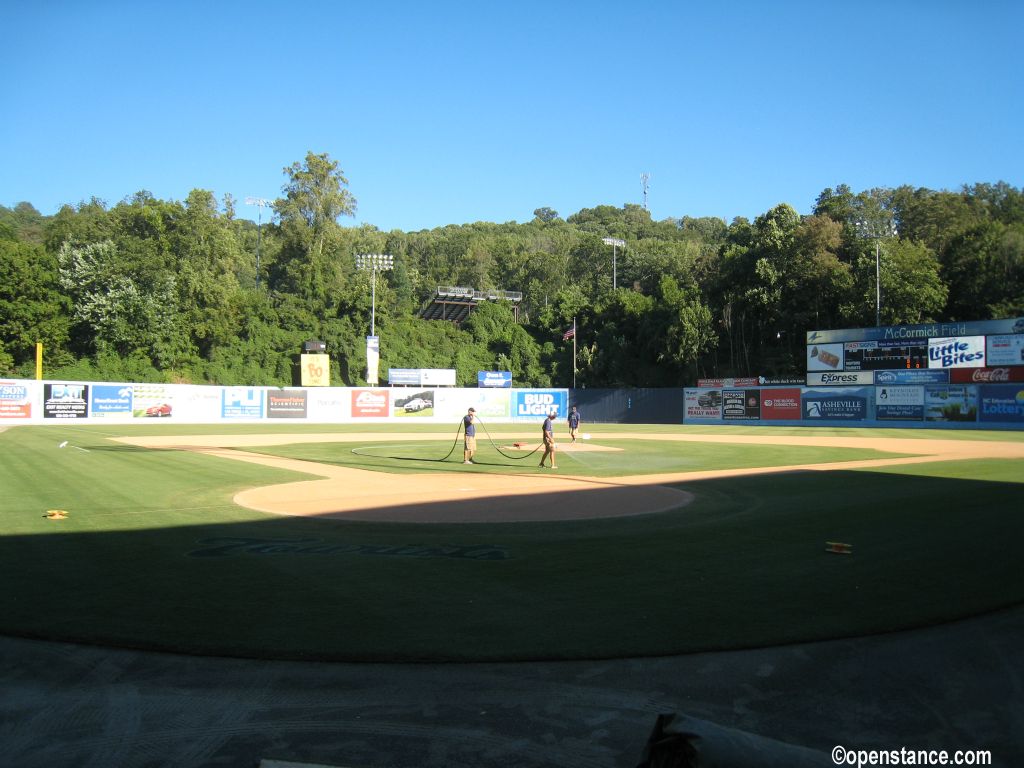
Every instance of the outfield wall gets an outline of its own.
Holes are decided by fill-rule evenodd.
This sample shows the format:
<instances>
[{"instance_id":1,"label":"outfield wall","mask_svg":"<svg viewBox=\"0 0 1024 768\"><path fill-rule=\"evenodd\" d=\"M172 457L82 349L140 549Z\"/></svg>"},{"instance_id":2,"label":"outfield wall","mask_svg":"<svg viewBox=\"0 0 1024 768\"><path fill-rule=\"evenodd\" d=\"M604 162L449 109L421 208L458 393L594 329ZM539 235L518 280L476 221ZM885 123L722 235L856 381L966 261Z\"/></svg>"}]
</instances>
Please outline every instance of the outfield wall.
<instances>
[{"instance_id":1,"label":"outfield wall","mask_svg":"<svg viewBox=\"0 0 1024 768\"><path fill-rule=\"evenodd\" d=\"M158 421L198 424L237 423L456 423L472 406L483 423L539 423L552 408L562 415L568 411L568 389L505 389L422 387L297 387L283 388L61 381L0 380L0 425L76 423L137 423Z\"/></svg>"},{"instance_id":2,"label":"outfield wall","mask_svg":"<svg viewBox=\"0 0 1024 768\"><path fill-rule=\"evenodd\" d=\"M778 426L823 426L970 429L1024 429L1024 382L989 384L947 384L844 386L736 387L684 389L684 422L690 424L760 424Z\"/></svg>"},{"instance_id":3,"label":"outfield wall","mask_svg":"<svg viewBox=\"0 0 1024 768\"><path fill-rule=\"evenodd\" d=\"M407 387L231 387L207 385L154 384L0 379L0 426L22 424L164 422L202 424L235 423L447 423L456 423L472 406L483 423L539 423L552 408L563 418L570 405L577 405L585 423L639 423L723 425L894 427L957 429L1024 429L1024 383L942 384L843 387L763 386L605 390L568 389Z\"/></svg>"}]
</instances>

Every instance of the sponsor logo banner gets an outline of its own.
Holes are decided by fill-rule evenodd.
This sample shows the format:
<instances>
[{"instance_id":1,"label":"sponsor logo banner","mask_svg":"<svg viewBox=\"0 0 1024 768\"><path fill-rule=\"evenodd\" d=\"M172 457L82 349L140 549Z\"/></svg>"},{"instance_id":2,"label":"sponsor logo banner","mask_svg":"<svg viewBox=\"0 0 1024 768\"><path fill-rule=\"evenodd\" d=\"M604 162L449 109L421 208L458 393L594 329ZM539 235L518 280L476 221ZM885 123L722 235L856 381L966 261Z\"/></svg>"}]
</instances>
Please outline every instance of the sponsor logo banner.
<instances>
[{"instance_id":1,"label":"sponsor logo banner","mask_svg":"<svg viewBox=\"0 0 1024 768\"><path fill-rule=\"evenodd\" d=\"M980 400L979 421L986 422L1001 422L1024 423L1024 386L1011 384L999 384L995 385L981 385L979 399Z\"/></svg>"},{"instance_id":2,"label":"sponsor logo banner","mask_svg":"<svg viewBox=\"0 0 1024 768\"><path fill-rule=\"evenodd\" d=\"M925 386L925 421L936 422L975 422L977 418L977 387L972 385L961 385L957 386Z\"/></svg>"},{"instance_id":3,"label":"sponsor logo banner","mask_svg":"<svg viewBox=\"0 0 1024 768\"><path fill-rule=\"evenodd\" d=\"M805 385L805 378L799 377L775 377L773 376L769 377L759 376L756 383L762 386L780 386Z\"/></svg>"},{"instance_id":4,"label":"sponsor logo banner","mask_svg":"<svg viewBox=\"0 0 1024 768\"><path fill-rule=\"evenodd\" d=\"M999 335L987 337L986 350L987 355L986 361L989 366L1024 366L1024 332L1011 335Z\"/></svg>"},{"instance_id":5,"label":"sponsor logo banner","mask_svg":"<svg viewBox=\"0 0 1024 768\"><path fill-rule=\"evenodd\" d=\"M133 389L131 385L106 385L94 384L90 404L90 415L97 418L131 418L134 405Z\"/></svg>"},{"instance_id":6,"label":"sponsor logo banner","mask_svg":"<svg viewBox=\"0 0 1024 768\"><path fill-rule=\"evenodd\" d=\"M384 417L389 416L389 391L380 389L356 389L351 392L351 417Z\"/></svg>"},{"instance_id":7,"label":"sponsor logo banner","mask_svg":"<svg viewBox=\"0 0 1024 768\"><path fill-rule=\"evenodd\" d=\"M393 386L420 386L421 382L421 369L403 369L389 368L388 379L388 383Z\"/></svg>"},{"instance_id":8,"label":"sponsor logo banner","mask_svg":"<svg viewBox=\"0 0 1024 768\"><path fill-rule=\"evenodd\" d=\"M684 421L688 419L709 419L720 420L722 416L722 390L712 389L708 390L702 389L684 389Z\"/></svg>"},{"instance_id":9,"label":"sponsor logo banner","mask_svg":"<svg viewBox=\"0 0 1024 768\"><path fill-rule=\"evenodd\" d=\"M766 390L761 390L761 418L767 420L801 420L801 390L797 388L778 389Z\"/></svg>"},{"instance_id":10,"label":"sponsor logo banner","mask_svg":"<svg viewBox=\"0 0 1024 768\"><path fill-rule=\"evenodd\" d=\"M423 386L448 386L455 387L457 379L457 373L456 369L423 369L421 372L421 382Z\"/></svg>"},{"instance_id":11,"label":"sponsor logo banner","mask_svg":"<svg viewBox=\"0 0 1024 768\"><path fill-rule=\"evenodd\" d=\"M698 388L708 388L715 389L758 386L760 382L757 377L748 377L746 378L701 379L699 379L697 383Z\"/></svg>"},{"instance_id":12,"label":"sponsor logo banner","mask_svg":"<svg viewBox=\"0 0 1024 768\"><path fill-rule=\"evenodd\" d=\"M836 342L881 340L924 340L929 338L1024 333L1024 318L1010 318L1012 319L892 326L886 326L856 329L816 330L807 332L807 345Z\"/></svg>"},{"instance_id":13,"label":"sponsor logo banner","mask_svg":"<svg viewBox=\"0 0 1024 768\"><path fill-rule=\"evenodd\" d=\"M87 405L89 393L89 384L57 384L44 384L44 418L53 419L72 419L87 418Z\"/></svg>"},{"instance_id":14,"label":"sponsor logo banner","mask_svg":"<svg viewBox=\"0 0 1024 768\"><path fill-rule=\"evenodd\" d=\"M844 346L841 342L831 344L812 344L807 346L807 371L844 371Z\"/></svg>"},{"instance_id":15,"label":"sponsor logo banner","mask_svg":"<svg viewBox=\"0 0 1024 768\"><path fill-rule=\"evenodd\" d=\"M32 412L31 394L29 385L15 382L0 382L0 419L23 419L31 418Z\"/></svg>"},{"instance_id":16,"label":"sponsor logo banner","mask_svg":"<svg viewBox=\"0 0 1024 768\"><path fill-rule=\"evenodd\" d=\"M505 388L511 388L512 384L512 376L511 372L503 371L478 371L478 387Z\"/></svg>"},{"instance_id":17,"label":"sponsor logo banner","mask_svg":"<svg viewBox=\"0 0 1024 768\"><path fill-rule=\"evenodd\" d=\"M521 390L513 393L513 409L512 416L518 419L543 420L545 416L553 410L563 417L567 412L567 392L563 390Z\"/></svg>"},{"instance_id":18,"label":"sponsor logo banner","mask_svg":"<svg viewBox=\"0 0 1024 768\"><path fill-rule=\"evenodd\" d=\"M846 386L869 385L874 383L874 371L852 371L850 372L807 373L807 386Z\"/></svg>"},{"instance_id":19,"label":"sponsor logo banner","mask_svg":"<svg viewBox=\"0 0 1024 768\"><path fill-rule=\"evenodd\" d=\"M993 367L966 369L953 369L949 371L951 383L995 384L1000 383L1024 382L1024 367L1020 366L1011 367L1005 366L1001 367Z\"/></svg>"},{"instance_id":20,"label":"sponsor logo banner","mask_svg":"<svg viewBox=\"0 0 1024 768\"><path fill-rule=\"evenodd\" d=\"M809 390L803 393L802 404L802 411L803 419L809 421L830 420L853 421L866 419L868 410L867 405L869 396L874 393L871 389L865 388L832 391L826 390Z\"/></svg>"},{"instance_id":21,"label":"sponsor logo banner","mask_svg":"<svg viewBox=\"0 0 1024 768\"><path fill-rule=\"evenodd\" d=\"M300 384L304 387L330 387L330 357L326 354L319 354L305 353L300 355Z\"/></svg>"},{"instance_id":22,"label":"sponsor logo banner","mask_svg":"<svg viewBox=\"0 0 1024 768\"><path fill-rule=\"evenodd\" d=\"M908 370L874 370L874 384L876 385L944 384L949 382L952 371L925 369L912 369Z\"/></svg>"},{"instance_id":23,"label":"sponsor logo banner","mask_svg":"<svg viewBox=\"0 0 1024 768\"><path fill-rule=\"evenodd\" d=\"M920 386L883 386L875 388L876 419L881 420L898 420L921 421L924 417L924 388Z\"/></svg>"},{"instance_id":24,"label":"sponsor logo banner","mask_svg":"<svg viewBox=\"0 0 1024 768\"><path fill-rule=\"evenodd\" d=\"M225 419L262 418L263 414L263 391L255 388L237 387L227 387L222 392L221 417Z\"/></svg>"},{"instance_id":25,"label":"sponsor logo banner","mask_svg":"<svg viewBox=\"0 0 1024 768\"><path fill-rule=\"evenodd\" d=\"M431 390L415 391L407 395L403 392L401 396L394 392L394 416L433 416L434 410L435 391Z\"/></svg>"},{"instance_id":26,"label":"sponsor logo banner","mask_svg":"<svg viewBox=\"0 0 1024 768\"><path fill-rule=\"evenodd\" d=\"M155 384L133 384L133 416L137 418L162 417L170 417L173 412L174 398L171 385ZM210 388L211 391L216 392L216 388Z\"/></svg>"},{"instance_id":27,"label":"sponsor logo banner","mask_svg":"<svg viewBox=\"0 0 1024 768\"><path fill-rule=\"evenodd\" d=\"M290 390L268 390L266 394L267 398L267 418L293 418L306 419L308 412L308 395L305 390L297 389Z\"/></svg>"},{"instance_id":28,"label":"sponsor logo banner","mask_svg":"<svg viewBox=\"0 0 1024 768\"><path fill-rule=\"evenodd\" d=\"M933 338L929 339L928 352L929 369L935 369L972 368L985 366L985 338L981 336L955 337Z\"/></svg>"},{"instance_id":29,"label":"sponsor logo banner","mask_svg":"<svg viewBox=\"0 0 1024 768\"><path fill-rule=\"evenodd\" d=\"M722 393L722 415L724 420L755 420L760 419L760 398L759 391L755 389L743 390L725 389Z\"/></svg>"},{"instance_id":30,"label":"sponsor logo banner","mask_svg":"<svg viewBox=\"0 0 1024 768\"><path fill-rule=\"evenodd\" d=\"M374 385L378 384L379 364L380 360L379 347L379 336L366 336L366 343L367 375L367 383Z\"/></svg>"}]
</instances>

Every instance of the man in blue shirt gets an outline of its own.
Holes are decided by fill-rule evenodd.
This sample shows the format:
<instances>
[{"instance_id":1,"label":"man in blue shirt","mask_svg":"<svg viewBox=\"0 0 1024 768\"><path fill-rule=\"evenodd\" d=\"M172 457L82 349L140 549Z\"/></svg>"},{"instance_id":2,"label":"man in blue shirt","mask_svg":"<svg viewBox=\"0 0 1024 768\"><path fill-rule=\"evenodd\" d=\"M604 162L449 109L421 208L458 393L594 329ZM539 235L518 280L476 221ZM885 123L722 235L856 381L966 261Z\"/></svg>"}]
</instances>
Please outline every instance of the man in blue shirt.
<instances>
[{"instance_id":1,"label":"man in blue shirt","mask_svg":"<svg viewBox=\"0 0 1024 768\"><path fill-rule=\"evenodd\" d=\"M572 406L567 419L571 438L572 438L572 443L575 443L577 439L578 431L581 418L576 406Z\"/></svg>"},{"instance_id":2,"label":"man in blue shirt","mask_svg":"<svg viewBox=\"0 0 1024 768\"><path fill-rule=\"evenodd\" d=\"M552 410L543 423L542 430L542 435L544 447L544 452L539 466L544 468L546 459L550 454L551 460L551 468L556 470L555 459L555 444L553 434L553 421L557 415L557 411Z\"/></svg>"},{"instance_id":3,"label":"man in blue shirt","mask_svg":"<svg viewBox=\"0 0 1024 768\"><path fill-rule=\"evenodd\" d=\"M472 458L476 449L475 426L475 408L469 407L467 414L463 419L464 433L464 464L473 464Z\"/></svg>"}]
</instances>

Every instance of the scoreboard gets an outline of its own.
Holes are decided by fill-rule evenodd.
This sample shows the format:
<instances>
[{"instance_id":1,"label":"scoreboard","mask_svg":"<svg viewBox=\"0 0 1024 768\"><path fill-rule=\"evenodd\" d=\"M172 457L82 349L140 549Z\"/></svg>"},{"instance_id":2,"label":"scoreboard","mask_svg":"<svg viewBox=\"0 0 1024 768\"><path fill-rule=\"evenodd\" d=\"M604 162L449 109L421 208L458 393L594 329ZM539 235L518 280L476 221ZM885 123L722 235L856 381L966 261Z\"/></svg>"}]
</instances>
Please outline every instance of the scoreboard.
<instances>
[{"instance_id":1,"label":"scoreboard","mask_svg":"<svg viewBox=\"0 0 1024 768\"><path fill-rule=\"evenodd\" d=\"M928 343L911 343L900 341L858 341L844 343L845 371L855 371L927 369L929 365L928 360Z\"/></svg>"}]
</instances>

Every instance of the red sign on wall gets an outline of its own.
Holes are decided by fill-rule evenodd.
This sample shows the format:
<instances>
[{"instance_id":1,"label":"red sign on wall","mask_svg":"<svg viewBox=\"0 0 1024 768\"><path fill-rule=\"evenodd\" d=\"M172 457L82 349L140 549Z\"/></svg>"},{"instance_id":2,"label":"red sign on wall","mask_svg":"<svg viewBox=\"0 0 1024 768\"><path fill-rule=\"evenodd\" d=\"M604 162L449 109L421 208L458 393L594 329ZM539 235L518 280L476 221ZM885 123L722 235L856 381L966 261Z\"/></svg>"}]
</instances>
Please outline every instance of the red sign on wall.
<instances>
[{"instance_id":1,"label":"red sign on wall","mask_svg":"<svg viewBox=\"0 0 1024 768\"><path fill-rule=\"evenodd\" d=\"M801 405L800 388L772 388L761 390L761 420L801 420Z\"/></svg>"},{"instance_id":2,"label":"red sign on wall","mask_svg":"<svg viewBox=\"0 0 1024 768\"><path fill-rule=\"evenodd\" d=\"M357 389L352 391L352 417L389 417L389 390L375 389Z\"/></svg>"},{"instance_id":3,"label":"red sign on wall","mask_svg":"<svg viewBox=\"0 0 1024 768\"><path fill-rule=\"evenodd\" d=\"M1024 382L1024 366L1002 366L1000 367L974 368L956 368L950 369L950 383L975 383L980 384L1013 383Z\"/></svg>"}]
</instances>

